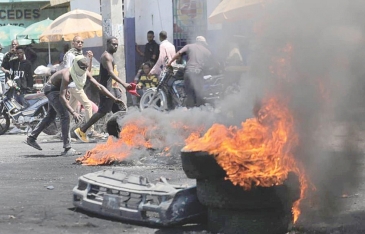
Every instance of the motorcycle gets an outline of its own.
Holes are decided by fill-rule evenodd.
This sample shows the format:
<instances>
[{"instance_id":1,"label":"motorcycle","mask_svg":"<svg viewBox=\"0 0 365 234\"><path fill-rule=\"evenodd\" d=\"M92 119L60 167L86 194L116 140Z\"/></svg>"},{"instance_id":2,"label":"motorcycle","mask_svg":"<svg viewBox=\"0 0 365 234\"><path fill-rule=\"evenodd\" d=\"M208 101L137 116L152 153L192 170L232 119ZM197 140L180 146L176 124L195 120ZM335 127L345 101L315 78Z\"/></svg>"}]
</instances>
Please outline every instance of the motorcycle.
<instances>
[{"instance_id":1,"label":"motorcycle","mask_svg":"<svg viewBox=\"0 0 365 234\"><path fill-rule=\"evenodd\" d=\"M45 116L47 112L48 106L48 100L43 92L38 93L26 94L24 98L27 105L24 107L16 101L15 96L18 89L15 81L9 80L7 83L9 88L0 98L0 135L6 133L10 125L10 120L17 127L21 129L27 129L28 134ZM55 135L58 131L58 127L56 121L42 131L48 135Z\"/></svg>"},{"instance_id":2,"label":"motorcycle","mask_svg":"<svg viewBox=\"0 0 365 234\"><path fill-rule=\"evenodd\" d=\"M174 66L165 68L162 72L160 76L160 80L158 86L153 88L147 89L143 94L140 100L140 109L143 110L147 108L152 108L161 111L166 111L174 109L180 107L184 107L184 101L186 96L184 86L184 67L179 65ZM214 102L224 97L225 91L228 87L225 87L224 82L224 75L218 74L220 75L208 75L204 76L203 89L200 91L206 103L214 105Z\"/></svg>"}]
</instances>

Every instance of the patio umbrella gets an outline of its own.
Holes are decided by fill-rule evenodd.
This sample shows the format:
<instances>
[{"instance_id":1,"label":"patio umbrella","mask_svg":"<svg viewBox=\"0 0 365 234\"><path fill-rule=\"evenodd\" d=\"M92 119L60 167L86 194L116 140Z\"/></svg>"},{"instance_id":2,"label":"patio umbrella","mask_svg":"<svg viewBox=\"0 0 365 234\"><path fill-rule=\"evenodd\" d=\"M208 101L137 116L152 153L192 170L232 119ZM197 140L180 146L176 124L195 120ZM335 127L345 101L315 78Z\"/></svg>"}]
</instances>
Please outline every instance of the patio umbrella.
<instances>
[{"instance_id":1,"label":"patio umbrella","mask_svg":"<svg viewBox=\"0 0 365 234\"><path fill-rule=\"evenodd\" d=\"M208 19L210 23L214 24L228 22L237 21L239 20L253 18L254 14L256 13L258 8L262 8L267 0L223 0L214 10L211 14Z\"/></svg>"},{"instance_id":2,"label":"patio umbrella","mask_svg":"<svg viewBox=\"0 0 365 234\"><path fill-rule=\"evenodd\" d=\"M24 27L14 26L8 24L8 25L0 27L0 42L3 46L7 46L11 45L11 41L14 39L16 39L16 36L25 29Z\"/></svg>"},{"instance_id":3,"label":"patio umbrella","mask_svg":"<svg viewBox=\"0 0 365 234\"><path fill-rule=\"evenodd\" d=\"M28 26L27 28L17 35L17 38L19 42L19 44L24 45L29 44L34 40L35 42L39 42L39 38L40 36L53 21L53 20L50 19L48 17L47 19L34 23Z\"/></svg>"},{"instance_id":4,"label":"patio umbrella","mask_svg":"<svg viewBox=\"0 0 365 234\"><path fill-rule=\"evenodd\" d=\"M71 41L76 36L80 36L84 38L91 38L96 36L101 37L102 35L102 19L101 15L90 11L76 9L60 16L53 21L48 27L40 36L39 38L41 42L56 41L61 41L62 39L66 41Z\"/></svg>"}]
</instances>

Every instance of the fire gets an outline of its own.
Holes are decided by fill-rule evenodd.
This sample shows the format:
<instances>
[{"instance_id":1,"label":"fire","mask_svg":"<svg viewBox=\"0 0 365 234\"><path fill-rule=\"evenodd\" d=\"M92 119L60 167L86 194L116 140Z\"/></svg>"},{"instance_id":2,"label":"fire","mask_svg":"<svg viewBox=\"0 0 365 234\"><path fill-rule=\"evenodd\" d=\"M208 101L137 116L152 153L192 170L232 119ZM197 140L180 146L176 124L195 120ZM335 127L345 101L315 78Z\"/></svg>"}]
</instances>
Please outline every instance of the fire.
<instances>
[{"instance_id":1,"label":"fire","mask_svg":"<svg viewBox=\"0 0 365 234\"><path fill-rule=\"evenodd\" d=\"M298 137L294 127L294 119L285 102L276 98L271 98L262 102L256 112L256 118L252 118L247 120L241 124L241 128L235 127L228 127L218 124L214 124L206 133L203 137L197 139L195 135L189 137L186 141L186 145L182 150L189 151L206 151L215 156L218 163L227 173L227 177L233 184L242 186L245 190L249 190L254 186L268 187L282 184L286 179L289 172L294 172L299 176L301 185L301 199L296 202L293 207L294 221L300 216L299 201L302 199L307 188L307 181L304 172L292 153L298 144Z\"/></svg>"},{"instance_id":2,"label":"fire","mask_svg":"<svg viewBox=\"0 0 365 234\"><path fill-rule=\"evenodd\" d=\"M110 164L116 161L122 161L130 155L132 148L140 148L142 147L149 148L153 147L150 141L146 140L146 136L147 128L141 127L135 123L132 122L125 125L120 134L121 137L120 140L115 140L111 137L109 137L106 143L97 145L95 148L87 152L84 156L77 159L76 161L85 165L95 165Z\"/></svg>"},{"instance_id":3,"label":"fire","mask_svg":"<svg viewBox=\"0 0 365 234\"><path fill-rule=\"evenodd\" d=\"M76 162L86 165L107 165L115 162L122 161L130 156L135 149L145 150L148 149L157 149L161 150L160 155L169 156L172 149L176 146L183 147L183 140L191 134L193 135L200 136L205 129L203 127L189 126L181 122L174 121L163 123L163 127L159 125L158 121L151 119L141 117L138 121L130 121L124 124L121 130L119 139L115 139L110 136L105 144L99 144L93 149L89 151L83 156L76 159ZM172 135L180 136L184 139L180 140L177 136L174 140L166 134L166 129L168 129Z\"/></svg>"}]
</instances>

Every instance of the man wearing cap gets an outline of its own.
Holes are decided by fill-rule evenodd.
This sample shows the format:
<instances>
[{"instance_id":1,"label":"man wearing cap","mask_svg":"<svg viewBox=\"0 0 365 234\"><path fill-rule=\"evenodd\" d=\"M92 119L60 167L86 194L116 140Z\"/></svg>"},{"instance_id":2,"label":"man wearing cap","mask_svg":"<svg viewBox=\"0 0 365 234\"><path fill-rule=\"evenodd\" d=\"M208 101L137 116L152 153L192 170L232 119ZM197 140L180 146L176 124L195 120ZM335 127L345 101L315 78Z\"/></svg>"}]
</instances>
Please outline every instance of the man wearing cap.
<instances>
[{"instance_id":1,"label":"man wearing cap","mask_svg":"<svg viewBox=\"0 0 365 234\"><path fill-rule=\"evenodd\" d=\"M176 50L174 45L170 42L167 39L167 32L165 31L161 31L159 34L159 38L161 42L160 46L160 50L158 59L156 63L148 75L152 75L153 74L157 75L161 73L161 69L162 70L166 67L167 63L169 63L174 55L176 54Z\"/></svg>"},{"instance_id":2,"label":"man wearing cap","mask_svg":"<svg viewBox=\"0 0 365 234\"><path fill-rule=\"evenodd\" d=\"M204 104L203 100L199 92L202 89L204 72L207 67L211 66L212 58L212 54L208 49L206 39L202 36L198 36L195 43L186 45L180 50L176 54L167 65L169 66L180 56L185 52L188 56L188 60L186 64L184 78L184 83L186 95L185 106L189 108L190 107L199 106Z\"/></svg>"},{"instance_id":3,"label":"man wearing cap","mask_svg":"<svg viewBox=\"0 0 365 234\"><path fill-rule=\"evenodd\" d=\"M58 114L60 117L64 152L61 153L62 156L68 156L79 155L79 153L71 147L69 130L70 126L70 119L69 112L77 122L81 120L80 114L75 111L70 105L66 98L66 91L68 86L71 82L75 82L76 87L83 87L87 79L99 89L103 93L115 102L122 103L122 100L116 98L102 85L97 82L87 70L88 66L88 60L82 55L80 55L75 57L71 68L65 68L53 74L45 85L44 92L49 101L49 107L45 118L39 123L28 137L25 143L39 150L43 149L37 144L36 140L39 134L48 126L53 122Z\"/></svg>"},{"instance_id":4,"label":"man wearing cap","mask_svg":"<svg viewBox=\"0 0 365 234\"><path fill-rule=\"evenodd\" d=\"M5 91L5 74L2 70L1 68L0 71L0 95L4 93L5 93L6 89ZM0 44L0 64L2 64L4 58L4 54L2 53L2 49L5 48L1 45L3 44Z\"/></svg>"}]
</instances>

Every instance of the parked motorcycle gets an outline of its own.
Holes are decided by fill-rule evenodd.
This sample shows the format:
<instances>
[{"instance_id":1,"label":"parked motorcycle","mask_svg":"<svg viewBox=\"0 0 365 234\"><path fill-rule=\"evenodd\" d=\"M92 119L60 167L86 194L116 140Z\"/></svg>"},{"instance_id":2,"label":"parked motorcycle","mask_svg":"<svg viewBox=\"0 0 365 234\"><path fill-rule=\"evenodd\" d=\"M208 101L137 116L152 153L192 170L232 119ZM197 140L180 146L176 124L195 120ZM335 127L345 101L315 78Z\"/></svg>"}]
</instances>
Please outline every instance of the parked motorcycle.
<instances>
[{"instance_id":1,"label":"parked motorcycle","mask_svg":"<svg viewBox=\"0 0 365 234\"><path fill-rule=\"evenodd\" d=\"M21 129L27 129L27 132L31 131L44 117L46 115L48 107L48 100L43 92L25 95L26 107L24 107L16 101L15 96L18 89L15 82L9 79L8 84L9 88L0 98L0 135L3 135L8 130L10 125L10 120L17 127ZM58 126L56 122L55 122L43 130L43 132L49 135L55 135L58 130Z\"/></svg>"},{"instance_id":2,"label":"parked motorcycle","mask_svg":"<svg viewBox=\"0 0 365 234\"><path fill-rule=\"evenodd\" d=\"M160 80L158 86L153 88L147 89L143 94L140 100L140 109L143 110L147 108L153 108L160 111L165 111L174 109L183 106L186 95L185 93L183 75L184 77L184 70L182 66L177 65L169 68L165 68L160 76ZM224 75L204 75L204 81L202 90L200 90L202 96L206 103L214 104L214 102L224 97L226 89L229 89L224 84Z\"/></svg>"}]
</instances>

